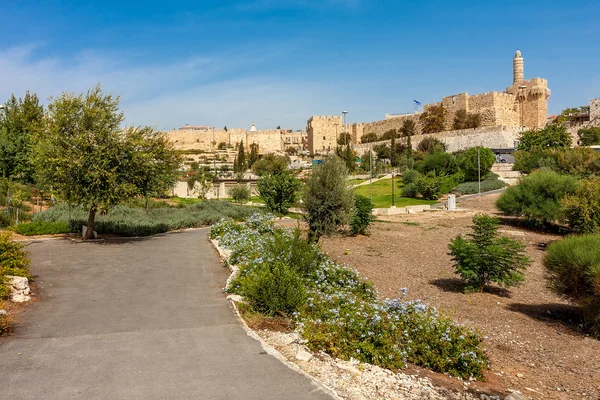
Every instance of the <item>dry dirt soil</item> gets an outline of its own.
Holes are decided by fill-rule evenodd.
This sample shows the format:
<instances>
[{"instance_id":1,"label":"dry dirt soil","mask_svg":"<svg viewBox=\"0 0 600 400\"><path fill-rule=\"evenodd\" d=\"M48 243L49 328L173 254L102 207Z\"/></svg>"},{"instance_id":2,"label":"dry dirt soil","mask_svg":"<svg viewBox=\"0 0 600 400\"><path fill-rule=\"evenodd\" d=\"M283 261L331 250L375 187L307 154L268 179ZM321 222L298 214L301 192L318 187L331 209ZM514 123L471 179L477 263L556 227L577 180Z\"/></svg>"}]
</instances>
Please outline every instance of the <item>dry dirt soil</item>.
<instances>
[{"instance_id":1,"label":"dry dirt soil","mask_svg":"<svg viewBox=\"0 0 600 400\"><path fill-rule=\"evenodd\" d=\"M453 212L441 211L381 217L374 225L370 236L322 238L322 248L337 261L355 267L361 274L374 282L382 297L398 297L401 288L408 287L408 298L421 299L458 321L479 330L486 338L484 344L491 362L491 368L486 375L486 382L470 384L470 388L489 393L508 393L508 389L519 390L530 399L600 399L600 341L585 335L580 330L581 315L579 309L552 292L546 286L545 272L542 263L545 245L559 239L561 235L527 229L512 219L503 219L501 230L504 234L523 241L533 262L526 272L524 281L520 286L506 290L493 287L483 293L465 294L460 280L454 275L451 258L448 253L448 243L458 235L468 233L472 217L476 212L497 213L494 204L498 195L491 195L458 203L463 211ZM460 387L463 383L439 374L425 373L440 385Z\"/></svg>"}]
</instances>

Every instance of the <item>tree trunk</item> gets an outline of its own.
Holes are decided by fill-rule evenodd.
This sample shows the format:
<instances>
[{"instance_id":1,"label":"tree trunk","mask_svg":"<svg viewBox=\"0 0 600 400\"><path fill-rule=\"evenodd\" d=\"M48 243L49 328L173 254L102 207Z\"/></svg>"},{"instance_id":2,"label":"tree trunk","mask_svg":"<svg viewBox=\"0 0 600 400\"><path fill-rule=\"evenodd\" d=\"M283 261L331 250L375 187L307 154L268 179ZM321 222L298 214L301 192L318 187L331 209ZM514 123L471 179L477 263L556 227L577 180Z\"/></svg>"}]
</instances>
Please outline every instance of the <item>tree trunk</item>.
<instances>
[{"instance_id":1,"label":"tree trunk","mask_svg":"<svg viewBox=\"0 0 600 400\"><path fill-rule=\"evenodd\" d=\"M90 208L90 209L88 217L87 228L85 235L83 239L86 240L93 238L93 234L95 226L95 218L96 212L97 210L95 205Z\"/></svg>"},{"instance_id":2,"label":"tree trunk","mask_svg":"<svg viewBox=\"0 0 600 400\"><path fill-rule=\"evenodd\" d=\"M145 201L145 209L147 215L149 208L149 206L148 208L149 204L149 198L147 197Z\"/></svg>"}]
</instances>

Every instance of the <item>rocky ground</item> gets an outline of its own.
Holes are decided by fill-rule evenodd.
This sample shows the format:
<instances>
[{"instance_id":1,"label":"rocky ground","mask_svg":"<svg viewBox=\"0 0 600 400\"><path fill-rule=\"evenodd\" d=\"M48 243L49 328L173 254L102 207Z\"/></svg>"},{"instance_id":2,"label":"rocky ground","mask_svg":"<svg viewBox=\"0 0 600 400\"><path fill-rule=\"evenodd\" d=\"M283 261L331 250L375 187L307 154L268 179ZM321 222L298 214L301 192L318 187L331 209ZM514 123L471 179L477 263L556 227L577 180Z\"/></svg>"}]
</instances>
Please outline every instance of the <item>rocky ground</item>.
<instances>
[{"instance_id":1,"label":"rocky ground","mask_svg":"<svg viewBox=\"0 0 600 400\"><path fill-rule=\"evenodd\" d=\"M466 212L430 212L383 217L374 225L371 236L323 238L322 248L337 261L357 268L361 274L374 282L382 297L397 297L401 288L406 287L410 298L419 298L431 305L436 306L457 321L478 329L486 338L484 343L492 365L484 383L473 383L470 387L486 393L506 393L510 389L517 389L530 399L587 399L598 400L600 396L600 341L585 335L580 330L581 317L579 309L548 290L542 261L545 245L562 237L557 234L526 229L511 219L503 219L502 233L526 242L528 255L533 259L533 263L526 272L524 284L509 290L493 288L483 293L463 294L461 282L454 274L447 246L451 239L470 231L471 219L476 212L497 213L494 204L497 195L465 201L459 204ZM437 384L452 388L460 387L462 383L443 375L419 371L420 375L427 375Z\"/></svg>"}]
</instances>

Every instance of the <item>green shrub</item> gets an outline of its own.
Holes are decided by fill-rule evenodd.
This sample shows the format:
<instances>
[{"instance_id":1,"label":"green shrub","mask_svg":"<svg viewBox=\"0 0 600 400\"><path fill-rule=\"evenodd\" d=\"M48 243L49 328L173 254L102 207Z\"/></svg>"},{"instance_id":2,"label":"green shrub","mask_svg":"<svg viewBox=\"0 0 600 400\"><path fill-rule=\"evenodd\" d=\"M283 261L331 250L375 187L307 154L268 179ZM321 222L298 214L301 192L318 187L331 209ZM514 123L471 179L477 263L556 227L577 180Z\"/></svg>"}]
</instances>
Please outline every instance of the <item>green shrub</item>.
<instances>
[{"instance_id":1,"label":"green shrub","mask_svg":"<svg viewBox=\"0 0 600 400\"><path fill-rule=\"evenodd\" d=\"M402 187L402 196L404 197L415 198L417 197L419 193L418 188L416 183L409 183Z\"/></svg>"},{"instance_id":2,"label":"green shrub","mask_svg":"<svg viewBox=\"0 0 600 400\"><path fill-rule=\"evenodd\" d=\"M12 233L9 231L2 231L0 234L0 300L7 297L10 293L9 289L6 284L5 275L19 276L31 278L28 270L30 261L27 254L23 249L23 244L12 241Z\"/></svg>"},{"instance_id":3,"label":"green shrub","mask_svg":"<svg viewBox=\"0 0 600 400\"><path fill-rule=\"evenodd\" d=\"M234 201L235 201L241 204L250 201L251 196L250 195L250 191L246 184L238 184L236 185L230 189L230 195Z\"/></svg>"},{"instance_id":4,"label":"green shrub","mask_svg":"<svg viewBox=\"0 0 600 400\"><path fill-rule=\"evenodd\" d=\"M584 311L584 323L595 335L600 335L600 235L583 235L581 236L572 236L553 243L548 246L543 262L549 273L550 286L557 292L565 296L582 307Z\"/></svg>"},{"instance_id":5,"label":"green shrub","mask_svg":"<svg viewBox=\"0 0 600 400\"><path fill-rule=\"evenodd\" d=\"M577 147L568 149L562 150L556 152L556 170L564 174L580 176L588 176L600 172L600 153L590 148L582 147Z\"/></svg>"},{"instance_id":6,"label":"green shrub","mask_svg":"<svg viewBox=\"0 0 600 400\"><path fill-rule=\"evenodd\" d=\"M69 224L63 221L52 222L34 221L36 222L26 223L20 224L15 227L15 232L24 236L43 235L69 233L70 229Z\"/></svg>"},{"instance_id":7,"label":"green shrub","mask_svg":"<svg viewBox=\"0 0 600 400\"><path fill-rule=\"evenodd\" d=\"M440 186L440 193L445 194L450 192L454 190L460 183L464 181L464 175L461 171L457 172L457 173L440 177L441 181Z\"/></svg>"},{"instance_id":8,"label":"green shrub","mask_svg":"<svg viewBox=\"0 0 600 400\"><path fill-rule=\"evenodd\" d=\"M463 195L474 194L479 192L479 182L465 182L458 185L455 190L457 194ZM506 186L506 183L498 179L487 179L481 182L481 192L486 192L503 188Z\"/></svg>"},{"instance_id":9,"label":"green shrub","mask_svg":"<svg viewBox=\"0 0 600 400\"><path fill-rule=\"evenodd\" d=\"M473 147L461 153L457 158L457 163L458 167L464 174L466 181L477 181L481 176L482 180L490 171L495 161L495 156L491 149L482 147ZM478 164L478 157L480 162ZM479 157L478 156L479 151Z\"/></svg>"},{"instance_id":10,"label":"green shrub","mask_svg":"<svg viewBox=\"0 0 600 400\"><path fill-rule=\"evenodd\" d=\"M354 211L350 221L351 232L355 235L360 234L367 234L370 226L375 219L375 217L372 213L373 209L373 205L370 199L364 196L359 195L355 195L354 200Z\"/></svg>"},{"instance_id":11,"label":"green shrub","mask_svg":"<svg viewBox=\"0 0 600 400\"><path fill-rule=\"evenodd\" d=\"M285 172L287 170L289 161L289 156L283 156L272 154L268 154L263 157L257 161L251 166L253 173L259 176L263 176L277 174Z\"/></svg>"},{"instance_id":12,"label":"green shrub","mask_svg":"<svg viewBox=\"0 0 600 400\"><path fill-rule=\"evenodd\" d=\"M498 231L499 225L499 219L483 214L478 214L473 217L473 233L467 235L468 240L459 235L449 246L454 264L455 271L467 285L466 289L470 291L482 291L485 287L493 282L506 287L514 286L524 279L522 271L532 262L524 254L525 245L518 241L499 235Z\"/></svg>"},{"instance_id":13,"label":"green shrub","mask_svg":"<svg viewBox=\"0 0 600 400\"><path fill-rule=\"evenodd\" d=\"M402 174L402 178L405 185L411 184L416 182L416 181L420 176L421 175L417 170L411 169L406 169Z\"/></svg>"},{"instance_id":14,"label":"green shrub","mask_svg":"<svg viewBox=\"0 0 600 400\"><path fill-rule=\"evenodd\" d=\"M557 160L556 153L550 149L534 149L530 151L519 150L513 153L515 160L513 170L526 174L528 174L543 167L548 169L557 170Z\"/></svg>"},{"instance_id":15,"label":"green shrub","mask_svg":"<svg viewBox=\"0 0 600 400\"><path fill-rule=\"evenodd\" d=\"M306 183L306 188L303 193L303 207L306 212L305 216L309 227L309 237L311 241L318 241L320 236L333 233L338 227L346 224L350 216L353 206L353 193L346 189L347 171L344 161L335 156L328 159L321 166L314 166L313 170Z\"/></svg>"},{"instance_id":16,"label":"green shrub","mask_svg":"<svg viewBox=\"0 0 600 400\"><path fill-rule=\"evenodd\" d=\"M300 184L297 178L292 173L277 173L279 174L265 175L260 178L257 183L257 189L262 199L264 200L268 210L278 214L286 214L291 206L295 203L297 194Z\"/></svg>"},{"instance_id":17,"label":"green shrub","mask_svg":"<svg viewBox=\"0 0 600 400\"><path fill-rule=\"evenodd\" d=\"M246 300L254 309L267 315L275 315L282 314L290 316L302 306L306 300L306 293L304 283L302 277L293 270L289 265L282 262L276 262L272 263L262 263L253 273L240 278L239 283L240 289L239 294L243 295Z\"/></svg>"},{"instance_id":18,"label":"green shrub","mask_svg":"<svg viewBox=\"0 0 600 400\"><path fill-rule=\"evenodd\" d=\"M96 220L95 229L99 234L113 234L123 236L146 236L165 232L173 230L210 225L224 218L230 218L236 220L243 220L260 210L258 207L238 206L226 201L206 200L188 206L173 208L161 208L151 209L147 212L142 208L133 208L125 206L117 206L111 209L107 214L98 216ZM68 224L70 232L80 232L83 225L87 224L87 211L79 206L72 206L63 203L35 215L32 222L63 222Z\"/></svg>"},{"instance_id":19,"label":"green shrub","mask_svg":"<svg viewBox=\"0 0 600 400\"><path fill-rule=\"evenodd\" d=\"M230 221L222 221L212 226L210 236L219 240L220 245L232 250L228 262L240 266L239 273L227 287L227 291L244 295L251 305L271 315L281 313L288 315L311 349L326 352L333 356L348 360L352 358L394 370L406 367L409 362L441 372L448 373L464 378L483 379L483 371L487 366L487 359L481 347L482 339L478 333L459 325L423 304L420 300L408 301L402 298L382 301L370 283L361 279L355 270L337 264L319 250L318 245L302 240L300 232L276 227L264 217L249 217L252 222L236 228Z\"/></svg>"},{"instance_id":20,"label":"green shrub","mask_svg":"<svg viewBox=\"0 0 600 400\"><path fill-rule=\"evenodd\" d=\"M417 191L424 199L431 200L436 200L440 197L441 193L441 179L433 174L430 174L421 176L416 182Z\"/></svg>"},{"instance_id":21,"label":"green shrub","mask_svg":"<svg viewBox=\"0 0 600 400\"><path fill-rule=\"evenodd\" d=\"M454 158L451 154L441 151L437 150L430 153L426 156L422 162L419 162L418 167L423 174L426 174L432 172L436 174L437 176L450 175L454 173L456 166Z\"/></svg>"},{"instance_id":22,"label":"green shrub","mask_svg":"<svg viewBox=\"0 0 600 400\"><path fill-rule=\"evenodd\" d=\"M576 190L572 195L567 195L562 201L562 205L564 209L565 220L571 229L579 233L600 233L600 177L587 178L580 181Z\"/></svg>"},{"instance_id":23,"label":"green shrub","mask_svg":"<svg viewBox=\"0 0 600 400\"><path fill-rule=\"evenodd\" d=\"M519 140L519 145L518 149L528 151L535 149L545 149L552 148L561 149L570 148L572 144L572 139L565 126L561 125L553 125L551 124L541 129L527 131L522 134Z\"/></svg>"},{"instance_id":24,"label":"green shrub","mask_svg":"<svg viewBox=\"0 0 600 400\"><path fill-rule=\"evenodd\" d=\"M577 133L579 138L579 144L582 146L600 145L600 127L591 127L589 128L585 128L579 129Z\"/></svg>"},{"instance_id":25,"label":"green shrub","mask_svg":"<svg viewBox=\"0 0 600 400\"><path fill-rule=\"evenodd\" d=\"M561 175L555 172L548 170L540 170L520 179L520 184L508 188L497 201L496 205L503 212L508 215L521 216L525 217L529 222L536 224L547 224L559 221L563 218L564 212L561 202L565 195L574 193L577 186L577 180L571 176Z\"/></svg>"},{"instance_id":26,"label":"green shrub","mask_svg":"<svg viewBox=\"0 0 600 400\"><path fill-rule=\"evenodd\" d=\"M3 210L4 211L0 211L0 228L5 228L11 226L13 222L8 212Z\"/></svg>"},{"instance_id":27,"label":"green shrub","mask_svg":"<svg viewBox=\"0 0 600 400\"><path fill-rule=\"evenodd\" d=\"M446 144L440 140L436 138L432 137L426 137L418 143L417 148L418 151L427 153L431 153L435 151L440 151L445 152L447 148Z\"/></svg>"}]
</instances>

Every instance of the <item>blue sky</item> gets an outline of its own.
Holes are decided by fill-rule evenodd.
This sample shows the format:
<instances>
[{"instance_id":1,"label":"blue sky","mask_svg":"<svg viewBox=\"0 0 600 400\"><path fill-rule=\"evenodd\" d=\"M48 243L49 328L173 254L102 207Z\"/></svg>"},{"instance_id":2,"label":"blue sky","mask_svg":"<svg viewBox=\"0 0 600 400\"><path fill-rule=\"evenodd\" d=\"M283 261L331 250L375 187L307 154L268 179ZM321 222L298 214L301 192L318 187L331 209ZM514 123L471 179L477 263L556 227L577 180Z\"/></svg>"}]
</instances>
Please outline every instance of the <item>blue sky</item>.
<instances>
[{"instance_id":1,"label":"blue sky","mask_svg":"<svg viewBox=\"0 0 600 400\"><path fill-rule=\"evenodd\" d=\"M548 79L552 93L548 112L555 113L566 107L588 104L589 99L600 97L600 4L596 1L437 1L319 0L111 1L12 1L0 3L0 99L6 99L12 92L21 97L27 89L36 92L45 100L64 91L82 92L100 81L108 92L119 94L129 124L157 126L162 129L189 124L249 128L254 121L260 130L279 126L296 129L303 128L310 115L336 115L348 109L348 122L382 120L386 113L411 112L413 98L424 103L438 101L444 96L462 92L475 93L503 90L512 83L512 56L519 47L525 58L525 78L540 77Z\"/></svg>"}]
</instances>

